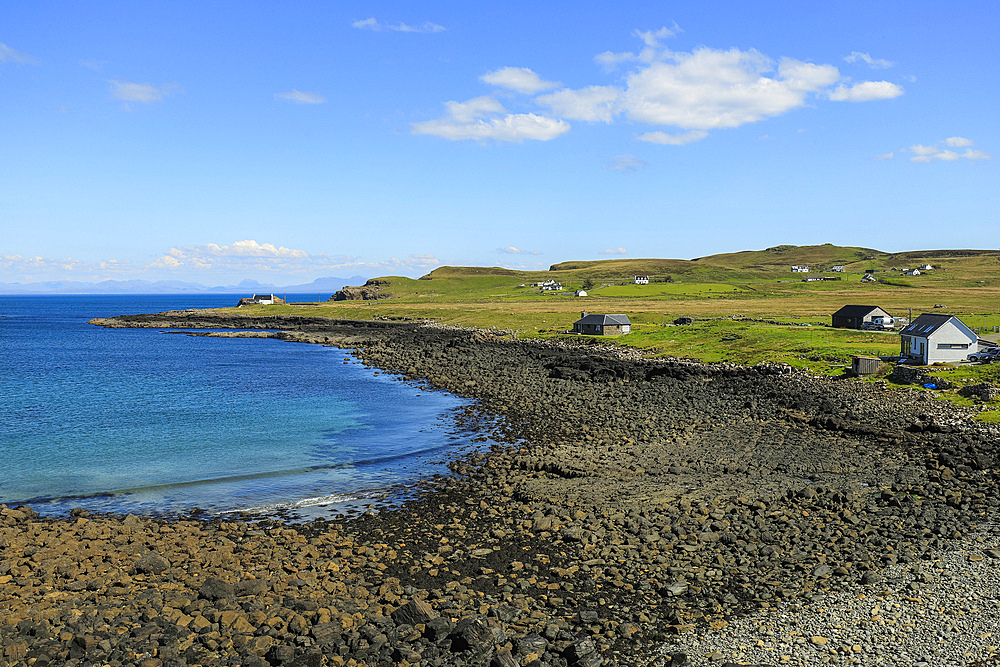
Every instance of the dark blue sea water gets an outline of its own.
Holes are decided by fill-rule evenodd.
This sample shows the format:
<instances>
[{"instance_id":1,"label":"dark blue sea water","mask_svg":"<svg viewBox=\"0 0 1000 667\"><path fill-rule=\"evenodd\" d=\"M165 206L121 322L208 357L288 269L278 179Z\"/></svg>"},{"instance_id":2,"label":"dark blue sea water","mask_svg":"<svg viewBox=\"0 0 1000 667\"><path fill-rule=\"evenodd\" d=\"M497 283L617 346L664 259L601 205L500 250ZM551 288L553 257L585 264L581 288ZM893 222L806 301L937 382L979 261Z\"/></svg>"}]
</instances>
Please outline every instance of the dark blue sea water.
<instances>
[{"instance_id":1,"label":"dark blue sea water","mask_svg":"<svg viewBox=\"0 0 1000 667\"><path fill-rule=\"evenodd\" d=\"M444 392L423 391L392 376L368 369L338 349L266 339L214 338L169 334L153 329L103 329L86 323L91 317L235 305L233 295L131 296L0 296L0 503L29 505L46 514L61 514L76 506L107 513L178 514L197 508L212 512L288 506L306 517L341 508L359 498L378 497L388 488L411 485L421 477L446 470L440 461L475 436L456 432L449 416L464 403Z\"/></svg>"}]
</instances>

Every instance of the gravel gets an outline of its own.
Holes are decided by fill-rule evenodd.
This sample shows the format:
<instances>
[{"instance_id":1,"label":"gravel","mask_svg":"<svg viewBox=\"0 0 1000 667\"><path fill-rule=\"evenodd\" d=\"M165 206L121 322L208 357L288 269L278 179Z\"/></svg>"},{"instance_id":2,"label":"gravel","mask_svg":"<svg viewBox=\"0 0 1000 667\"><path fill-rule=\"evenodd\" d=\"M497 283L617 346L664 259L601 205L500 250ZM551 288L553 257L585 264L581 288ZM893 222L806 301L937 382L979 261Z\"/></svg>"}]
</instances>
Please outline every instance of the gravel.
<instances>
[{"instance_id":1,"label":"gravel","mask_svg":"<svg viewBox=\"0 0 1000 667\"><path fill-rule=\"evenodd\" d=\"M891 566L883 571L883 582L860 589L831 594L809 604L779 604L772 609L732 620L724 629L694 632L662 646L658 667L712 665L731 663L750 665L879 665L887 667L916 667L952 665L994 664L1000 660L1000 577L997 566L1000 555L1000 528L992 525L972 536L953 542L947 548L916 564ZM682 662L676 654L684 654L688 660Z\"/></svg>"}]
</instances>

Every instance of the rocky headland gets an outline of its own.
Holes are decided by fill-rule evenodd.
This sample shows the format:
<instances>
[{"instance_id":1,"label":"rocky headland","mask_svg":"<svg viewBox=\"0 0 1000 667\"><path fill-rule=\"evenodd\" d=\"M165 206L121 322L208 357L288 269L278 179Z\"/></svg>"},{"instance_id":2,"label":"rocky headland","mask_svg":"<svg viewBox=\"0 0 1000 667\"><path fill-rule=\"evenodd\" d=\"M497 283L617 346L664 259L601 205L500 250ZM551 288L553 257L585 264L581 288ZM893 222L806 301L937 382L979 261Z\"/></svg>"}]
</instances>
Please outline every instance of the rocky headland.
<instances>
[{"instance_id":1,"label":"rocky headland","mask_svg":"<svg viewBox=\"0 0 1000 667\"><path fill-rule=\"evenodd\" d=\"M724 664L739 657L723 638L750 620L820 607L840 594L850 601L903 595L916 600L940 578L931 571L942 553L972 544L965 565L987 567L1000 552L987 547L1000 497L995 486L997 433L923 391L813 376L776 365L742 367L644 359L618 348L519 341L508 334L401 322L347 322L319 318L223 317L184 311L93 321L101 326L246 330L247 334L350 348L367 364L474 400L457 419L501 444L453 462L454 476L429 480L406 505L358 516L289 524L273 518L175 519L94 516L77 510L71 518L41 518L26 508L0 508L0 665L427 665L558 666ZM879 642L838 645L818 635L762 664L889 664ZM990 639L969 636L966 654L985 659L991 655Z\"/></svg>"}]
</instances>

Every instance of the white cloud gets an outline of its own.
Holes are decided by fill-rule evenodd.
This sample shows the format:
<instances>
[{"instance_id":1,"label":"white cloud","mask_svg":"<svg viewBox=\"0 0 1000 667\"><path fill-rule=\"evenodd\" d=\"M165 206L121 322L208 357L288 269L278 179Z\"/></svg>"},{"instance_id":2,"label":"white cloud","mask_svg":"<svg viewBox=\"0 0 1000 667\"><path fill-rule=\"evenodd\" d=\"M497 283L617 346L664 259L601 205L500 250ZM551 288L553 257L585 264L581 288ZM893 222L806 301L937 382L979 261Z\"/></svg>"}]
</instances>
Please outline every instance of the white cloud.
<instances>
[{"instance_id":1,"label":"white cloud","mask_svg":"<svg viewBox=\"0 0 1000 667\"><path fill-rule=\"evenodd\" d=\"M113 85L112 97L123 101L143 103L147 104L160 101L165 97L169 96L179 91L179 86L175 84L166 84L159 86L146 83L138 83L114 80L110 80L107 82Z\"/></svg>"},{"instance_id":2,"label":"white cloud","mask_svg":"<svg viewBox=\"0 0 1000 667\"><path fill-rule=\"evenodd\" d=\"M8 62L22 64L38 64L38 61L32 55L17 51L3 43L0 43L0 63Z\"/></svg>"},{"instance_id":3,"label":"white cloud","mask_svg":"<svg viewBox=\"0 0 1000 667\"><path fill-rule=\"evenodd\" d=\"M867 81L851 84L834 65L811 63L787 57L775 60L756 50L697 48L690 52L674 52L662 46L662 41L681 30L676 27L632 34L642 42L642 48L634 52L601 54L596 60L603 65L632 64L619 85L595 85L558 90L537 96L532 102L547 109L547 115L539 115L529 108L525 113L508 113L494 97L480 97L464 102L447 102L448 115L436 120L414 123L411 130L416 134L429 134L453 140L471 139L503 141L548 140L570 130L567 120L612 123L621 116L630 122L682 130L640 132L637 140L668 145L682 145L704 139L710 130L738 127L787 113L825 99L858 102L893 98L905 93L899 85L885 81ZM480 77L485 82L528 94L543 91L557 84L543 80L530 69L505 67ZM854 61L882 63L857 52L850 57Z\"/></svg>"},{"instance_id":4,"label":"white cloud","mask_svg":"<svg viewBox=\"0 0 1000 667\"><path fill-rule=\"evenodd\" d=\"M293 89L292 91L274 94L275 100L286 100L298 104L320 104L325 102L326 98L322 95L317 93L299 91Z\"/></svg>"},{"instance_id":5,"label":"white cloud","mask_svg":"<svg viewBox=\"0 0 1000 667\"><path fill-rule=\"evenodd\" d=\"M893 159L895 155L893 151L888 153L882 154L875 157L876 160L888 160Z\"/></svg>"},{"instance_id":6,"label":"white cloud","mask_svg":"<svg viewBox=\"0 0 1000 667\"><path fill-rule=\"evenodd\" d=\"M875 59L871 57L869 53L865 53L854 51L850 55L845 57L844 60L849 63L865 62L873 69L886 69L895 65L894 62L882 59Z\"/></svg>"},{"instance_id":7,"label":"white cloud","mask_svg":"<svg viewBox=\"0 0 1000 667\"><path fill-rule=\"evenodd\" d=\"M378 21L373 16L367 19L354 21L351 26L357 29L365 29L377 32L386 31L413 33L436 33L446 31L446 27L430 22L425 22L418 25L411 25L404 23L391 24Z\"/></svg>"},{"instance_id":8,"label":"white cloud","mask_svg":"<svg viewBox=\"0 0 1000 667\"><path fill-rule=\"evenodd\" d=\"M203 257L261 257L304 258L310 256L305 251L276 246L270 243L261 244L254 240L235 241L232 245L220 245L213 243L200 246L175 247L170 249L167 254L178 258Z\"/></svg>"},{"instance_id":9,"label":"white cloud","mask_svg":"<svg viewBox=\"0 0 1000 667\"><path fill-rule=\"evenodd\" d=\"M359 265L372 269L397 269L401 268L408 269L424 269L439 266L442 262L434 255L429 253L427 254L411 254L404 258L393 257L386 261L373 263L365 263Z\"/></svg>"},{"instance_id":10,"label":"white cloud","mask_svg":"<svg viewBox=\"0 0 1000 667\"><path fill-rule=\"evenodd\" d=\"M594 60L606 70L611 70L624 63L636 62L649 64L661 56L662 47L661 41L682 31L675 22L672 28L663 27L655 31L646 31L634 30L632 35L642 40L644 47L636 52L625 52L617 53L609 51L595 56Z\"/></svg>"},{"instance_id":11,"label":"white cloud","mask_svg":"<svg viewBox=\"0 0 1000 667\"><path fill-rule=\"evenodd\" d=\"M935 161L954 162L961 160L978 161L992 158L992 155L984 151L970 148L974 143L973 141L962 137L950 137L932 146L917 144L901 150L899 152L908 152L913 154L909 161L915 163L930 163ZM959 153L949 148L967 148L964 152Z\"/></svg>"},{"instance_id":12,"label":"white cloud","mask_svg":"<svg viewBox=\"0 0 1000 667\"><path fill-rule=\"evenodd\" d=\"M523 255L538 255L543 254L539 251L534 251L526 250L512 246L507 247L498 249L498 253L499 252L506 254Z\"/></svg>"},{"instance_id":13,"label":"white cloud","mask_svg":"<svg viewBox=\"0 0 1000 667\"><path fill-rule=\"evenodd\" d=\"M647 163L630 154L613 156L603 167L607 169L621 171L627 173L632 173L641 167L647 166Z\"/></svg>"},{"instance_id":14,"label":"white cloud","mask_svg":"<svg viewBox=\"0 0 1000 667\"><path fill-rule=\"evenodd\" d=\"M534 71L527 68L517 67L504 67L479 77L483 82L525 94L532 94L558 87L560 83L542 80Z\"/></svg>"},{"instance_id":15,"label":"white cloud","mask_svg":"<svg viewBox=\"0 0 1000 667\"><path fill-rule=\"evenodd\" d=\"M703 130L692 130L687 132L673 134L660 131L649 132L638 135L636 138L646 142L665 145L683 145L701 140L708 136L708 132Z\"/></svg>"},{"instance_id":16,"label":"white cloud","mask_svg":"<svg viewBox=\"0 0 1000 667\"><path fill-rule=\"evenodd\" d=\"M480 97L464 102L446 102L447 114L439 119L413 123L410 128L413 134L430 135L456 141L462 140L497 141L518 143L527 140L548 141L570 130L569 124L563 121L534 114L504 114L505 108L491 97Z\"/></svg>"},{"instance_id":17,"label":"white cloud","mask_svg":"<svg viewBox=\"0 0 1000 667\"><path fill-rule=\"evenodd\" d=\"M736 49L722 51L700 48L691 53L672 55L673 63L656 63L627 77L628 88L623 98L623 107L631 120L657 125L671 125L687 129L711 129L735 127L785 113L804 104L807 93L816 92L840 78L835 67L827 65L819 66L788 59L783 59L778 68L778 77L770 78L764 75L774 69L770 59L755 50L743 51Z\"/></svg>"},{"instance_id":18,"label":"white cloud","mask_svg":"<svg viewBox=\"0 0 1000 667\"><path fill-rule=\"evenodd\" d=\"M842 101L859 102L895 98L905 93L899 85L885 81L865 81L849 87L843 84L839 85L828 97L833 101Z\"/></svg>"},{"instance_id":19,"label":"white cloud","mask_svg":"<svg viewBox=\"0 0 1000 667\"><path fill-rule=\"evenodd\" d=\"M623 247L619 247L612 249L607 249L600 251L600 254L605 255L622 255L627 254L627 250Z\"/></svg>"},{"instance_id":20,"label":"white cloud","mask_svg":"<svg viewBox=\"0 0 1000 667\"><path fill-rule=\"evenodd\" d=\"M549 108L556 115L567 119L596 122L611 123L616 112L616 105L622 93L621 89L611 86L591 86L578 90L567 89L537 97L536 102Z\"/></svg>"},{"instance_id":21,"label":"white cloud","mask_svg":"<svg viewBox=\"0 0 1000 667\"><path fill-rule=\"evenodd\" d=\"M961 137L951 137L944 140L944 143L950 147L966 147L974 145L975 142L969 139Z\"/></svg>"}]
</instances>

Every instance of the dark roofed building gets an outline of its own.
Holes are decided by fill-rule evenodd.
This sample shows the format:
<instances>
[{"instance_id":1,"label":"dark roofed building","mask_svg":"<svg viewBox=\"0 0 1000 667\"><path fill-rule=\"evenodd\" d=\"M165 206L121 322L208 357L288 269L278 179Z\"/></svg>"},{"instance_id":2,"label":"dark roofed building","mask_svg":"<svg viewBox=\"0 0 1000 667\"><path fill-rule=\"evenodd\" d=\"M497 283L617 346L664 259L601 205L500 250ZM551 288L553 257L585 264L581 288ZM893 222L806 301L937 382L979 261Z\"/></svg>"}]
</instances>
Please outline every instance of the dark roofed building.
<instances>
[{"instance_id":1,"label":"dark roofed building","mask_svg":"<svg viewBox=\"0 0 1000 667\"><path fill-rule=\"evenodd\" d=\"M582 311L580 319L575 322L572 331L579 334L592 335L611 335L628 334L631 330L631 323L627 315L621 314L590 314Z\"/></svg>"},{"instance_id":2,"label":"dark roofed building","mask_svg":"<svg viewBox=\"0 0 1000 667\"><path fill-rule=\"evenodd\" d=\"M832 326L836 328L841 328L860 329L863 323L870 322L876 317L886 318L890 315L880 307L868 305L847 305L836 311L832 316Z\"/></svg>"}]
</instances>

